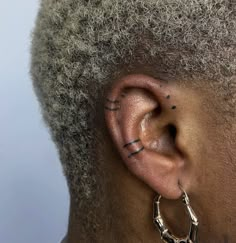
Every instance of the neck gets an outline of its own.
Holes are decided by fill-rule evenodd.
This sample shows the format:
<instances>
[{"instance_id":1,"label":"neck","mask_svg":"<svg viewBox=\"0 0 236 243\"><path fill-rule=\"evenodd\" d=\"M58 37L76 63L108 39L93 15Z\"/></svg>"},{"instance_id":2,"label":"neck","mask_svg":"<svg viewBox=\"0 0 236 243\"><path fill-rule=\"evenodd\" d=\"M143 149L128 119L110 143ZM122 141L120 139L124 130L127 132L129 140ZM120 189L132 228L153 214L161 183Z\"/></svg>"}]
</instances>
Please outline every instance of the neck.
<instances>
[{"instance_id":1,"label":"neck","mask_svg":"<svg viewBox=\"0 0 236 243\"><path fill-rule=\"evenodd\" d=\"M156 194L150 188L128 172L128 171L121 161L114 161L114 163L107 163L106 173L107 177L106 187L105 191L107 196L96 210L96 212L90 213L90 218L92 222L88 227L84 227L84 218L75 213L77 209L75 205L71 204L68 234L66 243L99 242L128 242L132 243L143 242L152 242L161 243L160 235L153 223L153 200ZM174 224L172 228L174 232L178 232L184 236L188 227L181 228L189 221L183 216L184 212L180 209L182 205L180 201L176 202L172 202L163 200L163 203L161 209L163 209L163 216L167 216L169 222ZM96 227L96 231L92 229Z\"/></svg>"},{"instance_id":2,"label":"neck","mask_svg":"<svg viewBox=\"0 0 236 243\"><path fill-rule=\"evenodd\" d=\"M149 195L141 190L137 192L131 190L123 180L110 194L112 200L106 210L106 211L95 213L100 215L94 216L94 222L97 226L96 231L86 229L82 230L83 226L83 222L79 217L75 215L75 209L71 207L68 233L66 241L62 243L102 242L100 243L109 242L128 242L132 243L143 242L152 242L161 243L159 234L156 230L152 221L152 203L153 193L149 190ZM126 189L122 193L118 193L119 187ZM125 198L125 194L130 196ZM145 185L141 185L144 187L145 188Z\"/></svg>"}]
</instances>

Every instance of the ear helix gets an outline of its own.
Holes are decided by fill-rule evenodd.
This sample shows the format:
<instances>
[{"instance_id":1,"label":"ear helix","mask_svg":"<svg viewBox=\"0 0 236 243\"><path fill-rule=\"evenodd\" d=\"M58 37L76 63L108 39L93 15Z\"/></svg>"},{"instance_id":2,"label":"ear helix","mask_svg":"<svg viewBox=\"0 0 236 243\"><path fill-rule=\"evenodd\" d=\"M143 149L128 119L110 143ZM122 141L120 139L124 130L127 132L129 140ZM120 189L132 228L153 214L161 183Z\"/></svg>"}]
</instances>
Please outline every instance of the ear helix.
<instances>
[{"instance_id":1,"label":"ear helix","mask_svg":"<svg viewBox=\"0 0 236 243\"><path fill-rule=\"evenodd\" d=\"M109 111L116 111L120 109L120 101L118 100L112 100L108 98L106 98L106 103L107 103L104 108Z\"/></svg>"},{"instance_id":2,"label":"ear helix","mask_svg":"<svg viewBox=\"0 0 236 243\"><path fill-rule=\"evenodd\" d=\"M105 110L110 111L117 111L121 108L120 104L120 100L119 99L115 99L109 98L108 97L104 100L106 101L106 105L104 107ZM126 96L126 92L122 92L119 98L122 99L120 98L125 98Z\"/></svg>"},{"instance_id":3,"label":"ear helix","mask_svg":"<svg viewBox=\"0 0 236 243\"><path fill-rule=\"evenodd\" d=\"M128 158L130 158L135 155L136 155L144 150L144 146L142 144L141 147L136 150L133 150L135 151L129 153L128 156ZM123 147L124 148L126 148L133 147L131 146L137 143L139 143L142 141L139 139L140 138L136 139L130 142L126 143Z\"/></svg>"}]
</instances>

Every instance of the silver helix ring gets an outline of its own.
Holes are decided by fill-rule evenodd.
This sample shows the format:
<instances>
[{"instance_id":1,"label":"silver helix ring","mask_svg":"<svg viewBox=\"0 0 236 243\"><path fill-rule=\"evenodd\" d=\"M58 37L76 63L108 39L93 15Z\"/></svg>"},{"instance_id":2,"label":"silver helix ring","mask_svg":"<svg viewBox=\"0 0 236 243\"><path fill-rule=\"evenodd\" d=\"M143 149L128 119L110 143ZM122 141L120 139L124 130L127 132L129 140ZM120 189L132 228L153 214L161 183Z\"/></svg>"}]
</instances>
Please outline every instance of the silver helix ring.
<instances>
[{"instance_id":1,"label":"silver helix ring","mask_svg":"<svg viewBox=\"0 0 236 243\"><path fill-rule=\"evenodd\" d=\"M197 238L198 220L195 213L191 207L190 204L189 198L186 192L181 188L183 192L182 197L183 202L185 205L187 209L187 211L191 221L189 232L187 236L183 238L179 238L173 235L168 229L165 225L162 217L160 211L160 203L161 195L157 196L154 200L154 216L153 221L155 225L158 229L161 235L162 240L167 243L197 243Z\"/></svg>"}]
</instances>

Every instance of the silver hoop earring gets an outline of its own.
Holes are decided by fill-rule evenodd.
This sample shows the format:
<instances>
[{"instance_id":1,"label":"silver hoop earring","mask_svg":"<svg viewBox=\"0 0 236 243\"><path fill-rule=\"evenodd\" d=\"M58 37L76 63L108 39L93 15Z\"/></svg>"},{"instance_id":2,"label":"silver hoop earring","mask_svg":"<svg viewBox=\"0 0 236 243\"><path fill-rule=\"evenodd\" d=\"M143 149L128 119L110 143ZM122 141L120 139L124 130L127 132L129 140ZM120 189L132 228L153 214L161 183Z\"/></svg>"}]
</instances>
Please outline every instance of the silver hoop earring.
<instances>
[{"instance_id":1,"label":"silver hoop earring","mask_svg":"<svg viewBox=\"0 0 236 243\"><path fill-rule=\"evenodd\" d=\"M191 222L189 231L188 235L184 238L179 238L173 235L168 229L165 225L162 217L160 211L160 203L161 195L157 196L154 201L154 217L153 221L155 225L158 229L161 235L161 240L162 238L163 242L170 243L197 243L197 238L198 220L195 213L190 205L189 197L188 196L186 192L181 188L183 192L182 198L183 202L186 206Z\"/></svg>"}]
</instances>

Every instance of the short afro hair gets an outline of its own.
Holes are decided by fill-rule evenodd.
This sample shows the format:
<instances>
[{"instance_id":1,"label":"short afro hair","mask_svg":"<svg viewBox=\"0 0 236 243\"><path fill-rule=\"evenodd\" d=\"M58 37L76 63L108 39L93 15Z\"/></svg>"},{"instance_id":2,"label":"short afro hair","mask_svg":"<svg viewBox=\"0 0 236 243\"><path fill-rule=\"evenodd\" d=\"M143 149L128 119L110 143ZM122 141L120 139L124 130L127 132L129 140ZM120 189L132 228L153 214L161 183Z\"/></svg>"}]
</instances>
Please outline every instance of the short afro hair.
<instances>
[{"instance_id":1,"label":"short afro hair","mask_svg":"<svg viewBox=\"0 0 236 243\"><path fill-rule=\"evenodd\" d=\"M95 148L98 135L95 125L96 118L102 111L100 102L104 93L104 88L113 80L123 73L133 73L139 65L152 67L158 77L165 79L194 81L199 79L222 85L222 89L235 104L235 94L231 94L235 87L235 82L232 82L236 73L236 5L234 0L42 0L33 34L31 72L34 88L41 105L43 117L50 129L52 137L58 148L65 175L66 175L71 194L78 199L79 207L84 209L89 202L95 197L98 187L97 183L99 167L98 159L91 154L96 154Z\"/></svg>"}]
</instances>

